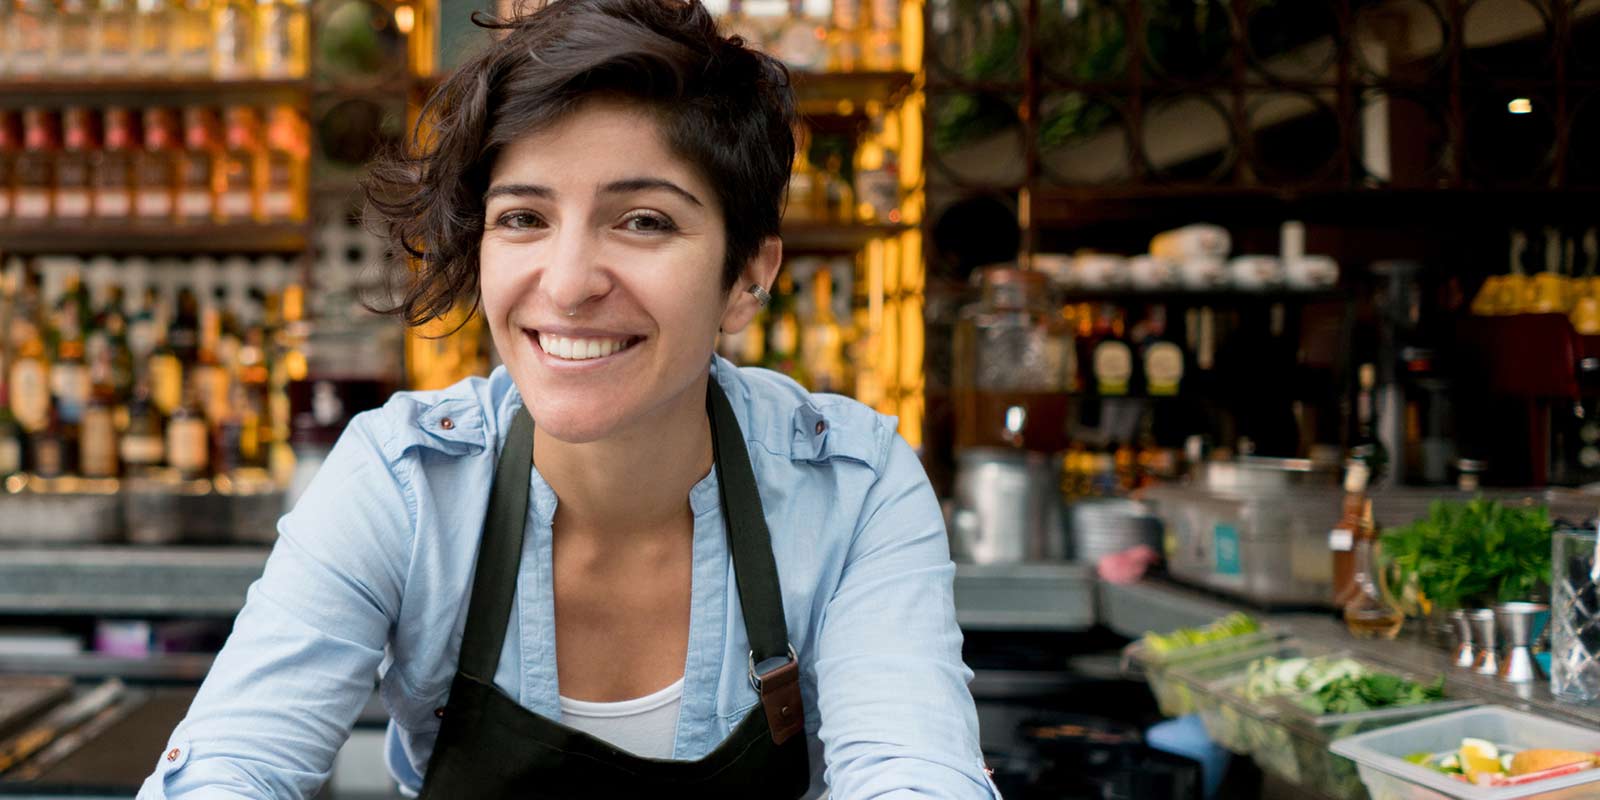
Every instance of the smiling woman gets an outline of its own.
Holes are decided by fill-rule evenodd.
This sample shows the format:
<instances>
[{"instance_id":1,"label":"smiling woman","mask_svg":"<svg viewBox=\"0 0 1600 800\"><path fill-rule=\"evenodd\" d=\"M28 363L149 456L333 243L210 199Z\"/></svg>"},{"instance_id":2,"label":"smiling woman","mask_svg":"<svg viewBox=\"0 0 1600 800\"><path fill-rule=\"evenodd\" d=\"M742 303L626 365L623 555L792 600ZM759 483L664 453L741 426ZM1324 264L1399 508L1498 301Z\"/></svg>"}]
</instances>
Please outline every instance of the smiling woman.
<instances>
[{"instance_id":1,"label":"smiling woman","mask_svg":"<svg viewBox=\"0 0 1600 800\"><path fill-rule=\"evenodd\" d=\"M564 0L507 21L479 19L504 34L446 81L426 107L427 136L375 170L368 193L394 244L417 262L399 271L395 314L420 325L465 302L484 314L504 367L438 392L403 392L352 423L293 512L223 651L140 798L314 796L376 677L389 714L388 764L402 790L425 798L764 797L997 797L984 772L952 595L954 570L938 504L914 453L895 432L895 422L846 397L811 393L777 373L737 367L712 355L718 331L740 331L764 306L783 254L777 228L793 149L794 102L783 67L718 30L702 5L671 0Z\"/></svg>"}]
</instances>

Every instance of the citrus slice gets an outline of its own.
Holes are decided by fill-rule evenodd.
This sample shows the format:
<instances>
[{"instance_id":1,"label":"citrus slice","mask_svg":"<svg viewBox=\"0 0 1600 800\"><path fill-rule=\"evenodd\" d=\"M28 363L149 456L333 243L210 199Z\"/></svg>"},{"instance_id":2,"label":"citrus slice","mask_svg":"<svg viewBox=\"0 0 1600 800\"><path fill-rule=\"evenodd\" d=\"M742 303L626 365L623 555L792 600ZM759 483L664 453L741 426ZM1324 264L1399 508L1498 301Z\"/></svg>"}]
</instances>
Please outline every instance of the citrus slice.
<instances>
[{"instance_id":1,"label":"citrus slice","mask_svg":"<svg viewBox=\"0 0 1600 800\"><path fill-rule=\"evenodd\" d=\"M1462 740L1459 755L1462 772L1474 783L1478 783L1480 775L1491 776L1503 774L1504 770L1500 761L1498 749L1493 743L1480 739L1467 738Z\"/></svg>"}]
</instances>

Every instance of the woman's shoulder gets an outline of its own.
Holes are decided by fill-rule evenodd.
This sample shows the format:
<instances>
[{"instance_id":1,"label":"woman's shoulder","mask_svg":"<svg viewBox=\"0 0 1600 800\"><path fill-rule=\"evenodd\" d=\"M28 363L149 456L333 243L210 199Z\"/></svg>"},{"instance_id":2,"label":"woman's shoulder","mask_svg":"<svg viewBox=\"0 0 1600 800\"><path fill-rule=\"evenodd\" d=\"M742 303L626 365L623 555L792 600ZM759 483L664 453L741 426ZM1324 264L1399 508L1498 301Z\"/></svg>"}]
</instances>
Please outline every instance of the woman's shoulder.
<instances>
[{"instance_id":1,"label":"woman's shoulder","mask_svg":"<svg viewBox=\"0 0 1600 800\"><path fill-rule=\"evenodd\" d=\"M520 402L520 397L504 366L499 366L488 377L472 376L440 389L396 391L382 407L361 413L352 419L351 426L372 439L390 460L399 460L417 449L459 456L482 452L494 453L502 429Z\"/></svg>"},{"instance_id":2,"label":"woman's shoulder","mask_svg":"<svg viewBox=\"0 0 1600 800\"><path fill-rule=\"evenodd\" d=\"M766 368L738 367L718 356L713 367L713 375L727 394L749 443L770 453L798 463L824 464L842 459L866 465L876 472L881 470L896 437L898 418L882 414L849 396L809 391L790 377Z\"/></svg>"}]
</instances>

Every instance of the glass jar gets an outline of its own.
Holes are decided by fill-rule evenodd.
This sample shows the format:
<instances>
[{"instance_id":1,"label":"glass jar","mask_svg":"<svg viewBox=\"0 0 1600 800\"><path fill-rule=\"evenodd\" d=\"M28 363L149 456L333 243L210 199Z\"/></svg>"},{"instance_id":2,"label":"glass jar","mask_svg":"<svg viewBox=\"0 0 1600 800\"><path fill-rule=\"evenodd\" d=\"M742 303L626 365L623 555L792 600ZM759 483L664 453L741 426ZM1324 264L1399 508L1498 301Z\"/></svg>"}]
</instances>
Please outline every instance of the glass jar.
<instances>
[{"instance_id":1,"label":"glass jar","mask_svg":"<svg viewBox=\"0 0 1600 800\"><path fill-rule=\"evenodd\" d=\"M1596 533L1591 530L1568 530L1554 532L1552 560L1552 601L1550 605L1550 691L1557 699L1568 703L1590 705L1600 703L1600 581L1596 580Z\"/></svg>"},{"instance_id":2,"label":"glass jar","mask_svg":"<svg viewBox=\"0 0 1600 800\"><path fill-rule=\"evenodd\" d=\"M991 268L982 274L982 299L961 309L955 332L952 398L955 411L957 447L1012 447L1047 453L1063 452L1069 444L1067 425L1076 373L1074 342L1070 326L1052 302L1047 278L1043 273L1006 266Z\"/></svg>"}]
</instances>

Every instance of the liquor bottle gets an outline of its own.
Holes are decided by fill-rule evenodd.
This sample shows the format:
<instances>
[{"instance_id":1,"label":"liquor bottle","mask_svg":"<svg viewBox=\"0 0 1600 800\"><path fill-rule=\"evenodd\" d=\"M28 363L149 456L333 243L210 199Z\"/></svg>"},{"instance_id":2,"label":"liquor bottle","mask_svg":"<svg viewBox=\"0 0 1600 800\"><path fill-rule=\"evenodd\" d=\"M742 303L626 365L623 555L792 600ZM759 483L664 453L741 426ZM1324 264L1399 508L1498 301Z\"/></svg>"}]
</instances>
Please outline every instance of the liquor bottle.
<instances>
[{"instance_id":1,"label":"liquor bottle","mask_svg":"<svg viewBox=\"0 0 1600 800\"><path fill-rule=\"evenodd\" d=\"M111 383L93 385L88 403L84 410L78 433L78 473L86 478L116 478L119 473L119 443L116 419L117 405L114 388Z\"/></svg>"},{"instance_id":2,"label":"liquor bottle","mask_svg":"<svg viewBox=\"0 0 1600 800\"><path fill-rule=\"evenodd\" d=\"M60 42L55 70L56 74L67 77L80 77L90 73L96 54L92 51L94 11L88 0L59 0L58 19Z\"/></svg>"},{"instance_id":3,"label":"liquor bottle","mask_svg":"<svg viewBox=\"0 0 1600 800\"><path fill-rule=\"evenodd\" d=\"M1343 507L1340 520L1329 536L1329 547L1332 557L1332 585L1335 607L1342 610L1347 602L1353 598L1355 589L1355 545L1356 535L1363 522L1363 516L1367 503L1367 484L1369 475L1367 466L1363 461L1351 459L1346 462Z\"/></svg>"},{"instance_id":4,"label":"liquor bottle","mask_svg":"<svg viewBox=\"0 0 1600 800\"><path fill-rule=\"evenodd\" d=\"M877 103L868 103L867 114L873 120L872 129L856 149L855 170L855 195L857 203L857 216L861 221L876 222L898 222L900 200L897 156L882 143L885 136L882 106Z\"/></svg>"},{"instance_id":5,"label":"liquor bottle","mask_svg":"<svg viewBox=\"0 0 1600 800\"><path fill-rule=\"evenodd\" d=\"M144 476L154 473L164 462L166 448L163 418L153 399L150 382L141 376L136 382L127 406L127 423L121 435L118 445L118 452L125 474L131 477Z\"/></svg>"},{"instance_id":6,"label":"liquor bottle","mask_svg":"<svg viewBox=\"0 0 1600 800\"><path fill-rule=\"evenodd\" d=\"M831 25L828 35L829 57L829 70L834 71L854 71L861 67L861 47L860 38L862 23L862 0L833 0L831 11Z\"/></svg>"},{"instance_id":7,"label":"liquor bottle","mask_svg":"<svg viewBox=\"0 0 1600 800\"><path fill-rule=\"evenodd\" d=\"M856 210L853 188L843 176L842 156L835 152L828 156L820 184L823 196L822 201L819 205L825 219L835 222L851 222L855 220Z\"/></svg>"},{"instance_id":8,"label":"liquor bottle","mask_svg":"<svg viewBox=\"0 0 1600 800\"><path fill-rule=\"evenodd\" d=\"M769 308L771 323L769 331L765 338L767 346L763 363L766 367L785 374L804 384L802 366L799 361L800 325L794 308L795 302L793 281L788 270L779 274L778 289L773 294L772 302Z\"/></svg>"},{"instance_id":9,"label":"liquor bottle","mask_svg":"<svg viewBox=\"0 0 1600 800\"><path fill-rule=\"evenodd\" d=\"M167 0L135 0L135 10L133 30L133 70L135 74L159 77L167 77L172 73L174 65L173 54L173 14Z\"/></svg>"},{"instance_id":10,"label":"liquor bottle","mask_svg":"<svg viewBox=\"0 0 1600 800\"><path fill-rule=\"evenodd\" d=\"M68 462L69 454L69 437L63 430L56 410L50 407L46 412L46 424L28 434L28 458L33 476L42 479L52 479L61 477L71 471L71 466Z\"/></svg>"},{"instance_id":11,"label":"liquor bottle","mask_svg":"<svg viewBox=\"0 0 1600 800\"><path fill-rule=\"evenodd\" d=\"M1185 358L1183 350L1166 336L1166 307L1158 306L1151 309L1146 318L1139 344L1144 390L1151 397L1175 397L1179 395L1184 374Z\"/></svg>"},{"instance_id":12,"label":"liquor bottle","mask_svg":"<svg viewBox=\"0 0 1600 800\"><path fill-rule=\"evenodd\" d=\"M818 176L815 168L809 161L808 147L800 147L797 152L795 164L791 172L787 190L784 212L784 220L790 222L806 222L818 219L815 206L818 186Z\"/></svg>"},{"instance_id":13,"label":"liquor bottle","mask_svg":"<svg viewBox=\"0 0 1600 800\"><path fill-rule=\"evenodd\" d=\"M781 25L776 38L775 48L784 62L792 69L804 72L821 72L828 67L827 18L828 8L826 3L807 2L807 0L791 0L788 4L788 15Z\"/></svg>"},{"instance_id":14,"label":"liquor bottle","mask_svg":"<svg viewBox=\"0 0 1600 800\"><path fill-rule=\"evenodd\" d=\"M134 61L134 41L133 37L135 17L130 4L132 0L99 0L98 7L92 17L91 46L95 56L91 69L94 73L105 76L126 76L132 73Z\"/></svg>"},{"instance_id":15,"label":"liquor bottle","mask_svg":"<svg viewBox=\"0 0 1600 800\"><path fill-rule=\"evenodd\" d=\"M54 351L50 367L50 386L60 432L69 444L77 441L79 428L90 396L90 387L84 327L88 319L87 293L77 271L66 273L63 290L55 308L53 333ZM67 453L70 462L77 453Z\"/></svg>"},{"instance_id":16,"label":"liquor bottle","mask_svg":"<svg viewBox=\"0 0 1600 800\"><path fill-rule=\"evenodd\" d=\"M176 297L176 307L170 321L167 341L174 354L183 365L193 364L198 358L200 331L200 304L194 288L187 286L183 286L178 289Z\"/></svg>"},{"instance_id":17,"label":"liquor bottle","mask_svg":"<svg viewBox=\"0 0 1600 800\"><path fill-rule=\"evenodd\" d=\"M214 302L206 302L200 312L199 342L195 357L189 369L189 380L199 405L208 423L215 425L228 411L229 375L225 363L219 356L221 336L221 312Z\"/></svg>"},{"instance_id":18,"label":"liquor bottle","mask_svg":"<svg viewBox=\"0 0 1600 800\"><path fill-rule=\"evenodd\" d=\"M0 109L0 221L9 220L13 213L16 170L16 164L21 152L22 144L18 116L9 110ZM1 6L5 0L0 0Z\"/></svg>"},{"instance_id":19,"label":"liquor bottle","mask_svg":"<svg viewBox=\"0 0 1600 800\"><path fill-rule=\"evenodd\" d=\"M113 402L118 405L125 403L131 392L134 376L134 362L128 339L128 323L124 309L124 288L118 284L108 288L105 301L95 313L86 344L89 364L91 387L110 386Z\"/></svg>"},{"instance_id":20,"label":"liquor bottle","mask_svg":"<svg viewBox=\"0 0 1600 800\"><path fill-rule=\"evenodd\" d=\"M54 72L60 45L60 20L51 0L15 0L3 47L9 55L10 74L18 78L38 78L50 75Z\"/></svg>"},{"instance_id":21,"label":"liquor bottle","mask_svg":"<svg viewBox=\"0 0 1600 800\"><path fill-rule=\"evenodd\" d=\"M1096 329L1100 334L1092 349L1092 369L1095 387L1101 396L1123 396L1131 393L1134 374L1133 355L1125 334L1125 324L1121 312L1108 304L1103 306L1100 313L1102 320L1097 322Z\"/></svg>"},{"instance_id":22,"label":"liquor bottle","mask_svg":"<svg viewBox=\"0 0 1600 800\"><path fill-rule=\"evenodd\" d=\"M812 279L813 306L811 316L804 326L801 349L805 371L811 380L809 387L812 391L841 393L847 390L847 373L844 355L844 338L842 328L837 321L832 304L832 273L825 267L817 270Z\"/></svg>"},{"instance_id":23,"label":"liquor bottle","mask_svg":"<svg viewBox=\"0 0 1600 800\"><path fill-rule=\"evenodd\" d=\"M24 471L24 463L25 439L22 431L10 409L7 386L0 381L0 479L7 479Z\"/></svg>"},{"instance_id":24,"label":"liquor bottle","mask_svg":"<svg viewBox=\"0 0 1600 800\"><path fill-rule=\"evenodd\" d=\"M1376 406L1376 366L1367 362L1358 367L1358 386L1356 406L1356 427L1352 455L1367 462L1370 481L1379 481L1385 473L1389 457L1386 446L1378 436L1378 424Z\"/></svg>"},{"instance_id":25,"label":"liquor bottle","mask_svg":"<svg viewBox=\"0 0 1600 800\"><path fill-rule=\"evenodd\" d=\"M171 10L174 43L172 51L173 70L175 74L189 78L210 75L213 60L212 19L210 0L174 0Z\"/></svg>"},{"instance_id":26,"label":"liquor bottle","mask_svg":"<svg viewBox=\"0 0 1600 800\"><path fill-rule=\"evenodd\" d=\"M55 173L57 150L54 114L41 108L28 108L23 110L24 150L17 159L12 212L13 218L19 221L38 221L50 218L53 213L52 199L55 186Z\"/></svg>"},{"instance_id":27,"label":"liquor bottle","mask_svg":"<svg viewBox=\"0 0 1600 800\"><path fill-rule=\"evenodd\" d=\"M299 78L306 74L308 63L308 5L302 0L257 0L257 18L255 27L259 37L255 49L257 74L264 78Z\"/></svg>"},{"instance_id":28,"label":"liquor bottle","mask_svg":"<svg viewBox=\"0 0 1600 800\"><path fill-rule=\"evenodd\" d=\"M261 170L257 112L250 106L230 106L225 111L225 149L218 155L214 180L217 190L217 220L224 223L242 223L259 219L259 189L257 177Z\"/></svg>"},{"instance_id":29,"label":"liquor bottle","mask_svg":"<svg viewBox=\"0 0 1600 800\"><path fill-rule=\"evenodd\" d=\"M212 30L214 41L212 64L212 77L224 80L248 78L253 74L255 65L253 49L255 43L253 10L249 0L212 0Z\"/></svg>"},{"instance_id":30,"label":"liquor bottle","mask_svg":"<svg viewBox=\"0 0 1600 800\"><path fill-rule=\"evenodd\" d=\"M146 370L149 381L152 402L163 417L171 417L183 401L184 385L184 362L172 346L162 301L158 299L157 304L154 348L146 362Z\"/></svg>"},{"instance_id":31,"label":"liquor bottle","mask_svg":"<svg viewBox=\"0 0 1600 800\"><path fill-rule=\"evenodd\" d=\"M870 4L870 14L864 37L862 59L866 69L878 71L898 70L901 66L900 27L900 0L867 0Z\"/></svg>"},{"instance_id":32,"label":"liquor bottle","mask_svg":"<svg viewBox=\"0 0 1600 800\"><path fill-rule=\"evenodd\" d=\"M125 107L107 107L104 112L105 130L103 148L91 155L90 165L92 192L92 212L94 217L103 220L127 220L133 211L133 148L136 138L133 113Z\"/></svg>"},{"instance_id":33,"label":"liquor bottle","mask_svg":"<svg viewBox=\"0 0 1600 800\"><path fill-rule=\"evenodd\" d=\"M1404 623L1404 615L1383 593L1378 577L1377 549L1378 545L1378 531L1373 518L1372 503L1370 499L1364 501L1361 522L1357 529L1355 539L1355 563L1353 585L1342 611L1347 628L1356 638L1373 638L1394 639Z\"/></svg>"},{"instance_id":34,"label":"liquor bottle","mask_svg":"<svg viewBox=\"0 0 1600 800\"><path fill-rule=\"evenodd\" d=\"M270 222L300 222L307 217L306 203L308 179L308 140L300 113L291 105L274 106L269 113L261 203L262 218Z\"/></svg>"},{"instance_id":35,"label":"liquor bottle","mask_svg":"<svg viewBox=\"0 0 1600 800\"><path fill-rule=\"evenodd\" d=\"M94 115L88 107L76 106L66 108L63 114L64 129L63 146L57 158L55 176L54 216L59 221L80 223L91 218L93 187L91 161L99 149L94 127Z\"/></svg>"},{"instance_id":36,"label":"liquor bottle","mask_svg":"<svg viewBox=\"0 0 1600 800\"><path fill-rule=\"evenodd\" d=\"M27 270L20 281L7 333L7 344L14 348L8 366L7 383L11 411L24 432L30 435L48 425L51 403L45 332L47 327L36 273Z\"/></svg>"},{"instance_id":37,"label":"liquor bottle","mask_svg":"<svg viewBox=\"0 0 1600 800\"><path fill-rule=\"evenodd\" d=\"M217 119L211 109L197 106L183 108L183 148L178 155L178 169L176 217L181 224L208 224L219 218L217 196L218 183L215 179L214 168L220 165L221 155L216 143Z\"/></svg>"},{"instance_id":38,"label":"liquor bottle","mask_svg":"<svg viewBox=\"0 0 1600 800\"><path fill-rule=\"evenodd\" d=\"M206 478L209 470L210 446L209 430L200 405L197 388L192 384L184 391L184 400L168 419L166 427L166 462L183 480L194 480Z\"/></svg>"},{"instance_id":39,"label":"liquor bottle","mask_svg":"<svg viewBox=\"0 0 1600 800\"><path fill-rule=\"evenodd\" d=\"M175 123L170 108L146 108L143 115L144 148L136 152L134 158L134 208L136 216L143 221L166 222L174 216L174 191L176 180Z\"/></svg>"}]
</instances>

